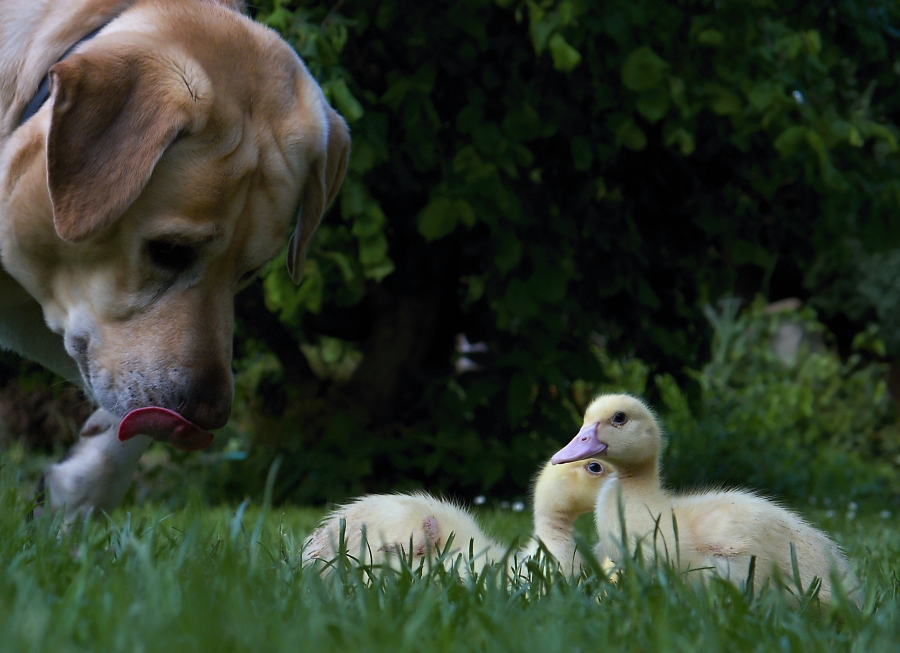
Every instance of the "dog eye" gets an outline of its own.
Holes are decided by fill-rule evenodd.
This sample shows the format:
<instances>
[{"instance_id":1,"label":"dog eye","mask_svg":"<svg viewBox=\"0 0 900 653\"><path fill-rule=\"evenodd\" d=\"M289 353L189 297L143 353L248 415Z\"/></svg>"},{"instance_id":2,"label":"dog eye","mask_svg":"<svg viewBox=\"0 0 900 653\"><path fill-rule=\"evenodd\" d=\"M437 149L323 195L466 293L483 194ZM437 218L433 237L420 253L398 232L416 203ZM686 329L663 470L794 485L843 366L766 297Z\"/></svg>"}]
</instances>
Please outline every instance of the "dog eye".
<instances>
[{"instance_id":1,"label":"dog eye","mask_svg":"<svg viewBox=\"0 0 900 653\"><path fill-rule=\"evenodd\" d=\"M181 272L189 268L197 259L197 252L193 247L165 240L152 240L147 242L146 249L151 261L158 267L170 272Z\"/></svg>"},{"instance_id":2,"label":"dog eye","mask_svg":"<svg viewBox=\"0 0 900 653\"><path fill-rule=\"evenodd\" d=\"M628 418L626 414L622 412L618 412L614 414L614 415L611 421L613 425L618 426L624 425L628 420Z\"/></svg>"}]
</instances>

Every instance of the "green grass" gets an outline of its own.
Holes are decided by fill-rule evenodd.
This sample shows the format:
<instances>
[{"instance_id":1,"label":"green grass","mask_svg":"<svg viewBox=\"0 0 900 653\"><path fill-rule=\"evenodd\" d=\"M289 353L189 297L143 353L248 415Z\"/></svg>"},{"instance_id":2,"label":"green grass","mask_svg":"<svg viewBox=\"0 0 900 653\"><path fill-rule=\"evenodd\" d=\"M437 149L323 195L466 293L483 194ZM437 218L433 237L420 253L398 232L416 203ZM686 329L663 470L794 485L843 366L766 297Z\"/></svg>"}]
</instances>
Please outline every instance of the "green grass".
<instances>
[{"instance_id":1,"label":"green grass","mask_svg":"<svg viewBox=\"0 0 900 653\"><path fill-rule=\"evenodd\" d=\"M571 583L538 564L527 570L526 578L506 582L496 570L475 579L438 568L399 573L343 567L326 579L300 568L299 551L304 535L314 526L322 511L295 508L209 507L196 500L173 512L150 506L121 510L60 534L59 522L51 517L25 522L30 497L7 469L0 469L0 651L345 651L527 650L532 651L769 651L896 650L900 641L900 529L877 514L819 519L844 544L864 580L862 612L845 603L819 610L815 601L793 599L767 589L752 598L722 581L703 588L686 583L670 569L627 566L618 587L593 574ZM487 511L482 515L492 530L509 538L528 531L528 515Z\"/></svg>"}]
</instances>

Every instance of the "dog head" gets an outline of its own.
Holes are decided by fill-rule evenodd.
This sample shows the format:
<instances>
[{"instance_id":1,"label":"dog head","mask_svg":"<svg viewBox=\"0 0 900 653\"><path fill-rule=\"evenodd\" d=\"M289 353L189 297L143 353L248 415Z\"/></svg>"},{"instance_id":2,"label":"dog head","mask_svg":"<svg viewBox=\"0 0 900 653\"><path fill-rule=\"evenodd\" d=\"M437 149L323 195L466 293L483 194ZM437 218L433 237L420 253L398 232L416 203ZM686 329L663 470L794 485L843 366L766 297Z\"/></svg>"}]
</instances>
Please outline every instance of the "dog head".
<instances>
[{"instance_id":1,"label":"dog head","mask_svg":"<svg viewBox=\"0 0 900 653\"><path fill-rule=\"evenodd\" d=\"M51 97L45 107L20 129L19 146L4 172L11 232L4 233L3 264L41 304L49 327L64 336L66 349L78 364L87 387L103 408L120 416L138 407L159 406L173 410L206 429L222 426L229 416L233 392L231 365L234 294L252 280L261 266L278 254L294 220L287 264L295 281L300 279L307 243L343 180L349 151L349 135L344 121L328 106L318 85L292 50L271 31L234 12L208 4L191 9L148 2L120 16L92 40L51 69Z\"/></svg>"}]
</instances>

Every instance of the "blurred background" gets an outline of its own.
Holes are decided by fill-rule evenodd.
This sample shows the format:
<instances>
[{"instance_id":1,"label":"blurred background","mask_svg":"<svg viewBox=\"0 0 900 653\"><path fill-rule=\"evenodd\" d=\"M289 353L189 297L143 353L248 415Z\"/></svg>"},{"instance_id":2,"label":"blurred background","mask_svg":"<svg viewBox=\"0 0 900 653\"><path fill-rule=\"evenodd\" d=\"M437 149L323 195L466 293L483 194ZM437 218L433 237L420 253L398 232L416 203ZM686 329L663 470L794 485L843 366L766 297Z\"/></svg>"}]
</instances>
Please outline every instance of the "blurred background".
<instances>
[{"instance_id":1,"label":"blurred background","mask_svg":"<svg viewBox=\"0 0 900 653\"><path fill-rule=\"evenodd\" d=\"M492 501L523 499L537 466L576 433L585 404L600 390L642 394L657 408L669 435L666 476L678 488L707 483L748 485L792 500L869 502L900 506L900 165L900 5L890 0L632 0L597 3L586 0L360 0L323 3L264 0L248 10L291 42L352 129L354 150L341 194L317 233L299 288L287 276L283 254L237 300L235 363L237 394L231 421L207 452L185 455L157 445L144 458L133 497L178 503L194 492L213 502L260 495L267 470L280 457L274 500L317 505L360 493L421 487L466 498L485 495ZM0 353L0 455L29 474L69 446L91 408L80 394L29 363Z\"/></svg>"}]
</instances>

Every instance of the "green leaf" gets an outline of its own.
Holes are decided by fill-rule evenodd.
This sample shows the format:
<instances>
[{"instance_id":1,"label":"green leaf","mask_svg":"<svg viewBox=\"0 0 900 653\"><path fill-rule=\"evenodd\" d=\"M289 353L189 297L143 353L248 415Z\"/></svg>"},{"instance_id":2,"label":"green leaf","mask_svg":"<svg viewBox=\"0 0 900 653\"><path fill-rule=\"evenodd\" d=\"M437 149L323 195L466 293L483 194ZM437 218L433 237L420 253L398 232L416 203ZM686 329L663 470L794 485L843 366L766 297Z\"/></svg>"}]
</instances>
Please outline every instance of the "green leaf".
<instances>
[{"instance_id":1,"label":"green leaf","mask_svg":"<svg viewBox=\"0 0 900 653\"><path fill-rule=\"evenodd\" d=\"M460 222L468 228L470 228L474 226L476 222L476 215L471 205L467 201L460 199L454 201L453 205Z\"/></svg>"},{"instance_id":2,"label":"green leaf","mask_svg":"<svg viewBox=\"0 0 900 653\"><path fill-rule=\"evenodd\" d=\"M812 56L818 55L821 50L821 39L819 31L815 29L804 32L802 35L807 52Z\"/></svg>"},{"instance_id":3,"label":"green leaf","mask_svg":"<svg viewBox=\"0 0 900 653\"><path fill-rule=\"evenodd\" d=\"M669 77L668 82L670 96L672 101L679 110L682 118L688 118L692 113L690 106L687 99L685 83L682 79L675 77Z\"/></svg>"},{"instance_id":4,"label":"green leaf","mask_svg":"<svg viewBox=\"0 0 900 653\"><path fill-rule=\"evenodd\" d=\"M640 93L637 99L636 107L639 113L651 123L656 123L666 114L669 108L669 95L665 89L661 87L655 87Z\"/></svg>"},{"instance_id":5,"label":"green leaf","mask_svg":"<svg viewBox=\"0 0 900 653\"><path fill-rule=\"evenodd\" d=\"M794 33L776 39L773 45L773 51L790 59L794 59L804 46L804 40L800 34Z\"/></svg>"},{"instance_id":6,"label":"green leaf","mask_svg":"<svg viewBox=\"0 0 900 653\"><path fill-rule=\"evenodd\" d=\"M311 275L305 278L297 292L297 300L311 312L318 315L321 311L324 294L324 281L321 275Z\"/></svg>"},{"instance_id":7,"label":"green leaf","mask_svg":"<svg viewBox=\"0 0 900 653\"><path fill-rule=\"evenodd\" d=\"M561 26L564 27L573 21L575 13L575 9L572 2L569 0L564 0L558 5L557 11L560 17Z\"/></svg>"},{"instance_id":8,"label":"green leaf","mask_svg":"<svg viewBox=\"0 0 900 653\"><path fill-rule=\"evenodd\" d=\"M827 157L827 153L824 142L820 135L812 129L807 129L805 134L807 142L822 162Z\"/></svg>"},{"instance_id":9,"label":"green leaf","mask_svg":"<svg viewBox=\"0 0 900 653\"><path fill-rule=\"evenodd\" d=\"M569 72L575 68L581 61L581 54L567 42L561 34L557 33L549 39L549 46L555 69L565 72Z\"/></svg>"},{"instance_id":10,"label":"green leaf","mask_svg":"<svg viewBox=\"0 0 900 653\"><path fill-rule=\"evenodd\" d=\"M340 252L334 251L324 253L325 257L333 260L341 272L344 283L349 285L353 280L356 275L354 271L353 266L349 257Z\"/></svg>"},{"instance_id":11,"label":"green leaf","mask_svg":"<svg viewBox=\"0 0 900 653\"><path fill-rule=\"evenodd\" d=\"M898 148L897 140L893 132L886 126L868 119L856 119L854 122L860 130L861 135L866 138L873 137L880 139L887 144L891 152L896 152Z\"/></svg>"},{"instance_id":12,"label":"green leaf","mask_svg":"<svg viewBox=\"0 0 900 653\"><path fill-rule=\"evenodd\" d=\"M661 84L670 65L662 59L648 46L643 46L630 53L624 62L621 72L622 81L626 88L633 91L644 91Z\"/></svg>"},{"instance_id":13,"label":"green leaf","mask_svg":"<svg viewBox=\"0 0 900 653\"><path fill-rule=\"evenodd\" d=\"M378 149L368 139L362 138L354 138L348 170L361 176L373 168L380 157ZM342 186L341 195L344 191Z\"/></svg>"},{"instance_id":14,"label":"green leaf","mask_svg":"<svg viewBox=\"0 0 900 653\"><path fill-rule=\"evenodd\" d=\"M344 79L337 79L326 85L330 92L331 98L337 110L344 118L348 123L352 123L360 119L365 113L363 107L350 91Z\"/></svg>"},{"instance_id":15,"label":"green leaf","mask_svg":"<svg viewBox=\"0 0 900 653\"><path fill-rule=\"evenodd\" d=\"M388 249L388 243L384 233L379 233L374 235L363 238L359 240L359 260L365 266L373 265L377 263L381 263L386 257Z\"/></svg>"},{"instance_id":16,"label":"green leaf","mask_svg":"<svg viewBox=\"0 0 900 653\"><path fill-rule=\"evenodd\" d=\"M649 284L645 279L641 278L638 281L638 289L637 298L640 303L649 308L654 310L660 307L660 300Z\"/></svg>"},{"instance_id":17,"label":"green leaf","mask_svg":"<svg viewBox=\"0 0 900 653\"><path fill-rule=\"evenodd\" d=\"M713 85L712 89L712 98L710 102L710 107L714 113L721 115L731 115L738 114L741 109L741 101L739 97L728 89L718 85Z\"/></svg>"},{"instance_id":18,"label":"green leaf","mask_svg":"<svg viewBox=\"0 0 900 653\"><path fill-rule=\"evenodd\" d=\"M634 151L641 151L647 146L647 139L644 133L633 121L629 119L617 130L616 137L616 143Z\"/></svg>"},{"instance_id":19,"label":"green leaf","mask_svg":"<svg viewBox=\"0 0 900 653\"><path fill-rule=\"evenodd\" d=\"M538 303L534 299L527 284L519 279L513 278L507 287L504 299L507 308L513 316L524 318L532 317L538 314L540 308Z\"/></svg>"},{"instance_id":20,"label":"green leaf","mask_svg":"<svg viewBox=\"0 0 900 653\"><path fill-rule=\"evenodd\" d=\"M364 212L370 200L365 186L362 184L352 179L347 179L341 187L340 200L341 215L346 219L360 214Z\"/></svg>"},{"instance_id":21,"label":"green leaf","mask_svg":"<svg viewBox=\"0 0 900 653\"><path fill-rule=\"evenodd\" d=\"M384 278L390 274L395 270L395 264L389 259L386 258L376 264L364 267L363 273L364 277L380 282Z\"/></svg>"},{"instance_id":22,"label":"green leaf","mask_svg":"<svg viewBox=\"0 0 900 653\"><path fill-rule=\"evenodd\" d=\"M573 158L573 164L575 169L579 171L587 170L591 167L593 160L593 152L590 144L584 137L576 136L571 143L571 147Z\"/></svg>"},{"instance_id":23,"label":"green leaf","mask_svg":"<svg viewBox=\"0 0 900 653\"><path fill-rule=\"evenodd\" d=\"M759 111L763 111L770 107L774 102L784 96L780 86L768 81L758 83L753 86L747 95L749 101L752 106Z\"/></svg>"},{"instance_id":24,"label":"green leaf","mask_svg":"<svg viewBox=\"0 0 900 653\"><path fill-rule=\"evenodd\" d=\"M761 268L766 268L769 259L767 251L759 244L740 239L733 241L731 252L734 263L738 265L753 264Z\"/></svg>"},{"instance_id":25,"label":"green leaf","mask_svg":"<svg viewBox=\"0 0 900 653\"><path fill-rule=\"evenodd\" d=\"M704 29L697 35L697 39L700 44L716 47L722 47L725 43L724 35L719 30L713 29Z\"/></svg>"},{"instance_id":26,"label":"green leaf","mask_svg":"<svg viewBox=\"0 0 900 653\"><path fill-rule=\"evenodd\" d=\"M418 232L428 241L434 241L446 236L454 231L459 220L458 210L452 199L445 197L440 197L431 201L420 213L417 220Z\"/></svg>"},{"instance_id":27,"label":"green leaf","mask_svg":"<svg viewBox=\"0 0 900 653\"><path fill-rule=\"evenodd\" d=\"M561 19L557 12L546 12L534 2L527 2L530 22L529 29L534 49L537 54L542 53L548 43L548 40L560 25Z\"/></svg>"},{"instance_id":28,"label":"green leaf","mask_svg":"<svg viewBox=\"0 0 900 653\"><path fill-rule=\"evenodd\" d=\"M496 243L495 265L502 274L506 274L518 265L522 258L523 248L521 241L512 230L506 230L496 239Z\"/></svg>"},{"instance_id":29,"label":"green leaf","mask_svg":"<svg viewBox=\"0 0 900 653\"><path fill-rule=\"evenodd\" d=\"M285 32L289 22L293 17L291 12L279 6L277 6L272 13L265 17L259 17L259 20L270 27L281 32Z\"/></svg>"},{"instance_id":30,"label":"green leaf","mask_svg":"<svg viewBox=\"0 0 900 653\"><path fill-rule=\"evenodd\" d=\"M368 237L383 232L384 226L386 222L386 218L381 208L374 203L370 203L364 212L355 219L352 229L352 235L359 237Z\"/></svg>"},{"instance_id":31,"label":"green leaf","mask_svg":"<svg viewBox=\"0 0 900 653\"><path fill-rule=\"evenodd\" d=\"M821 161L820 166L821 173L823 180L827 186L839 191L845 191L850 187L845 177L834 167L830 161L826 158L825 160Z\"/></svg>"},{"instance_id":32,"label":"green leaf","mask_svg":"<svg viewBox=\"0 0 900 653\"><path fill-rule=\"evenodd\" d=\"M800 145L805 139L808 130L805 126L794 125L784 130L773 143L776 150L785 158L793 157L796 153Z\"/></svg>"},{"instance_id":33,"label":"green leaf","mask_svg":"<svg viewBox=\"0 0 900 653\"><path fill-rule=\"evenodd\" d=\"M523 102L520 106L509 110L502 120L501 127L504 133L511 138L523 141L531 140L542 136L545 130L540 114L527 102ZM483 117L479 114L478 121L482 121Z\"/></svg>"},{"instance_id":34,"label":"green leaf","mask_svg":"<svg viewBox=\"0 0 900 653\"><path fill-rule=\"evenodd\" d=\"M388 74L388 88L382 96L381 101L395 111L397 111L405 99L412 87L412 82L409 78L403 77L395 73Z\"/></svg>"},{"instance_id":35,"label":"green leaf","mask_svg":"<svg viewBox=\"0 0 900 653\"><path fill-rule=\"evenodd\" d=\"M693 153L695 146L695 142L693 137L685 128L681 127L666 135L664 142L665 146L669 147L676 143L684 156L688 156Z\"/></svg>"},{"instance_id":36,"label":"green leaf","mask_svg":"<svg viewBox=\"0 0 900 653\"><path fill-rule=\"evenodd\" d=\"M314 260L307 259L304 269L304 276L300 286L295 291L291 292L288 287L286 294L283 287L280 293L277 289L278 283L275 275L269 275L265 281L268 298L272 298L281 308L281 320L291 320L304 308L316 314L320 313L324 294L324 281L318 266Z\"/></svg>"},{"instance_id":37,"label":"green leaf","mask_svg":"<svg viewBox=\"0 0 900 653\"><path fill-rule=\"evenodd\" d=\"M480 299L483 296L485 288L485 278L481 276L470 276L465 280L467 284L467 289L465 301L465 305L469 306Z\"/></svg>"},{"instance_id":38,"label":"green leaf","mask_svg":"<svg viewBox=\"0 0 900 653\"><path fill-rule=\"evenodd\" d=\"M396 16L397 4L394 2L383 2L379 4L375 17L375 24L380 30L384 30L389 27L389 26Z\"/></svg>"}]
</instances>

